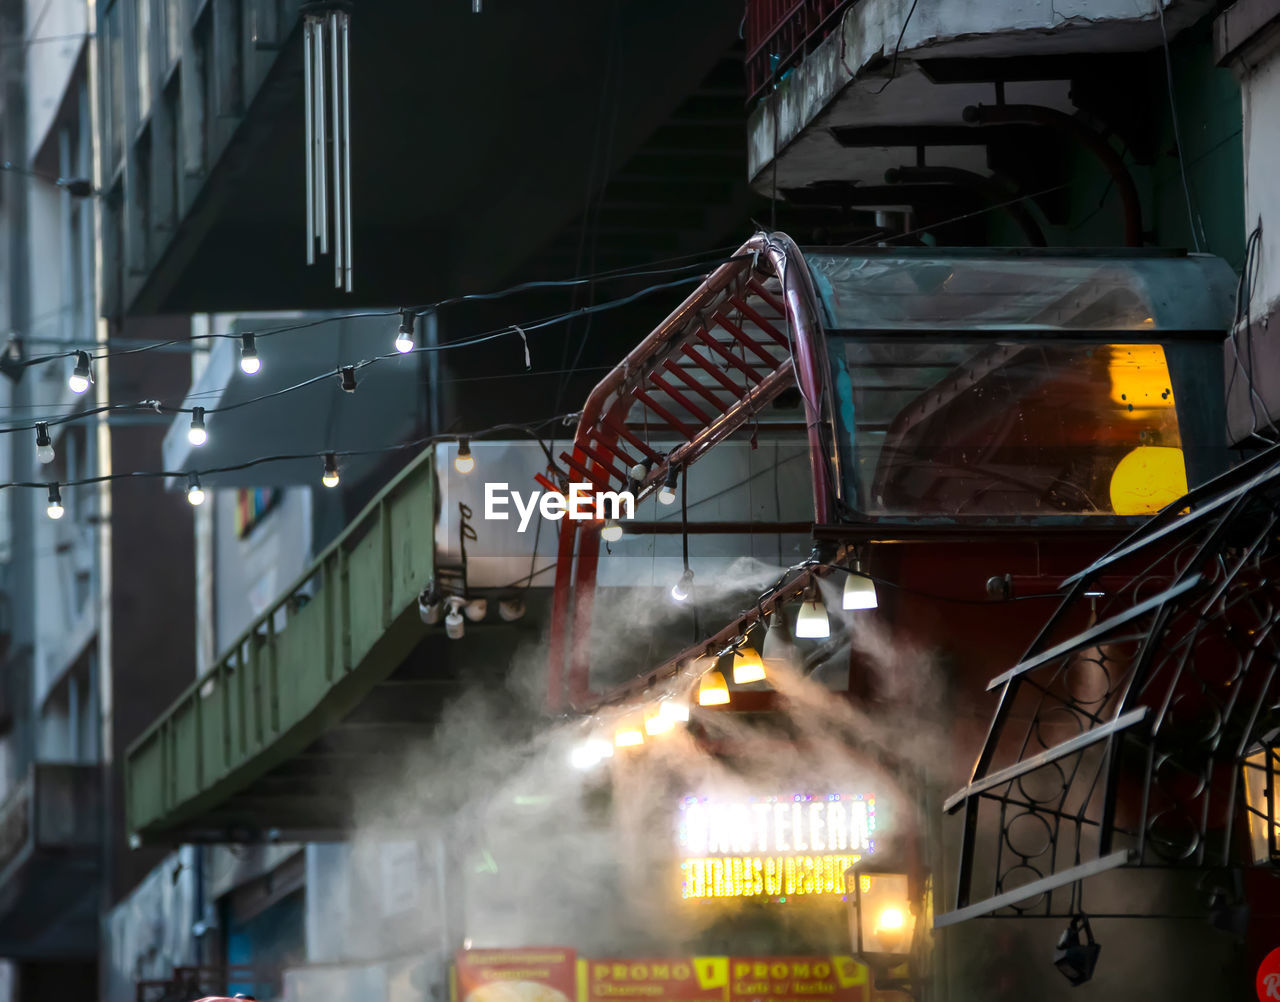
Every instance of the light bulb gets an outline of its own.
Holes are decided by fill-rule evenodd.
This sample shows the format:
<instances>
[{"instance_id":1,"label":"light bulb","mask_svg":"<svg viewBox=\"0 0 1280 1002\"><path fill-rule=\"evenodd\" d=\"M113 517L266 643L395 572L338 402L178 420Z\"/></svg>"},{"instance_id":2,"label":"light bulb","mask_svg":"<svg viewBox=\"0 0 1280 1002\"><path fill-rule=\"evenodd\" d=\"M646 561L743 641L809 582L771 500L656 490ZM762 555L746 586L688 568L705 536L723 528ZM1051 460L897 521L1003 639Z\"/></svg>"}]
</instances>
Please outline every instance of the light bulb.
<instances>
[{"instance_id":1,"label":"light bulb","mask_svg":"<svg viewBox=\"0 0 1280 1002\"><path fill-rule=\"evenodd\" d=\"M798 611L794 633L795 638L814 639L823 639L829 637L830 629L826 607L814 587L810 597L806 597Z\"/></svg>"},{"instance_id":2,"label":"light bulb","mask_svg":"<svg viewBox=\"0 0 1280 1002\"><path fill-rule=\"evenodd\" d=\"M87 391L91 381L90 357L86 351L75 351L76 362L68 382L70 389L77 394L82 394Z\"/></svg>"},{"instance_id":3,"label":"light bulb","mask_svg":"<svg viewBox=\"0 0 1280 1002\"><path fill-rule=\"evenodd\" d=\"M648 474L649 467L642 461L631 466L628 472L631 480L637 483L643 482Z\"/></svg>"},{"instance_id":4,"label":"light bulb","mask_svg":"<svg viewBox=\"0 0 1280 1002\"><path fill-rule=\"evenodd\" d=\"M692 584L694 575L691 569L686 568L680 579L672 586L670 593L672 598L678 602L683 602L687 600L691 592Z\"/></svg>"},{"instance_id":5,"label":"light bulb","mask_svg":"<svg viewBox=\"0 0 1280 1002\"><path fill-rule=\"evenodd\" d=\"M446 635L451 639L459 639L463 637L465 632L465 620L461 610L461 603L456 600L451 600L448 614L445 617Z\"/></svg>"},{"instance_id":6,"label":"light bulb","mask_svg":"<svg viewBox=\"0 0 1280 1002\"><path fill-rule=\"evenodd\" d=\"M605 758L613 756L613 747L611 743L597 739L589 739L578 744L570 752L570 762L575 768L585 771L595 767Z\"/></svg>"},{"instance_id":7,"label":"light bulb","mask_svg":"<svg viewBox=\"0 0 1280 1002\"><path fill-rule=\"evenodd\" d=\"M670 505L674 503L676 499L676 489L679 474L677 469L673 468L668 470L667 478L658 493L658 501L664 505Z\"/></svg>"},{"instance_id":8,"label":"light bulb","mask_svg":"<svg viewBox=\"0 0 1280 1002\"><path fill-rule=\"evenodd\" d=\"M730 695L724 675L719 670L712 670L705 673L699 683L698 700L700 706L723 705L730 703Z\"/></svg>"},{"instance_id":9,"label":"light bulb","mask_svg":"<svg viewBox=\"0 0 1280 1002\"><path fill-rule=\"evenodd\" d=\"M261 362L256 350L255 335L251 333L244 333L242 337L241 359L240 364L243 372L252 375L260 371Z\"/></svg>"},{"instance_id":10,"label":"light bulb","mask_svg":"<svg viewBox=\"0 0 1280 1002\"><path fill-rule=\"evenodd\" d=\"M785 617L780 606L773 612L771 622L766 632L761 651L762 657L766 663L789 663L794 653L790 638L786 630Z\"/></svg>"},{"instance_id":11,"label":"light bulb","mask_svg":"<svg viewBox=\"0 0 1280 1002\"><path fill-rule=\"evenodd\" d=\"M764 680L767 675L760 654L752 647L747 645L735 652L733 664L733 679L736 684L747 684Z\"/></svg>"},{"instance_id":12,"label":"light bulb","mask_svg":"<svg viewBox=\"0 0 1280 1002\"><path fill-rule=\"evenodd\" d=\"M53 461L55 455L47 422L39 422L36 426L36 459L42 464L47 464Z\"/></svg>"},{"instance_id":13,"label":"light bulb","mask_svg":"<svg viewBox=\"0 0 1280 1002\"><path fill-rule=\"evenodd\" d=\"M644 744L644 735L640 721L633 717L624 721L615 733L614 743L616 747L634 747Z\"/></svg>"},{"instance_id":14,"label":"light bulb","mask_svg":"<svg viewBox=\"0 0 1280 1002\"><path fill-rule=\"evenodd\" d=\"M49 484L47 514L52 520L57 520L63 517L65 510L61 502L60 490L57 484Z\"/></svg>"},{"instance_id":15,"label":"light bulb","mask_svg":"<svg viewBox=\"0 0 1280 1002\"><path fill-rule=\"evenodd\" d=\"M499 600L498 608L500 617L504 622L514 622L519 620L525 615L526 609L524 601L518 597Z\"/></svg>"},{"instance_id":16,"label":"light bulb","mask_svg":"<svg viewBox=\"0 0 1280 1002\"><path fill-rule=\"evenodd\" d=\"M188 441L194 446L202 446L207 442L208 437L204 421L204 407L193 407L191 422L188 434Z\"/></svg>"},{"instance_id":17,"label":"light bulb","mask_svg":"<svg viewBox=\"0 0 1280 1002\"><path fill-rule=\"evenodd\" d=\"M690 719L690 711L687 699L675 697L664 700L660 705L659 712L674 723L685 723Z\"/></svg>"},{"instance_id":18,"label":"light bulb","mask_svg":"<svg viewBox=\"0 0 1280 1002\"><path fill-rule=\"evenodd\" d=\"M601 531L601 537L607 542L615 542L621 539L623 535L623 530L621 525L615 520L607 520Z\"/></svg>"},{"instance_id":19,"label":"light bulb","mask_svg":"<svg viewBox=\"0 0 1280 1002\"><path fill-rule=\"evenodd\" d=\"M878 598L874 581L860 572L855 570L847 575L842 596L842 606L844 610L856 610L875 609L878 605Z\"/></svg>"},{"instance_id":20,"label":"light bulb","mask_svg":"<svg viewBox=\"0 0 1280 1002\"><path fill-rule=\"evenodd\" d=\"M674 721L662 713L660 706L645 714L644 725L645 731L648 735L653 736L671 731L674 726Z\"/></svg>"},{"instance_id":21,"label":"light bulb","mask_svg":"<svg viewBox=\"0 0 1280 1002\"><path fill-rule=\"evenodd\" d=\"M395 343L395 347L398 352L403 354L412 351L415 345L414 336L414 316L411 310L402 311L402 317Z\"/></svg>"},{"instance_id":22,"label":"light bulb","mask_svg":"<svg viewBox=\"0 0 1280 1002\"><path fill-rule=\"evenodd\" d=\"M465 475L471 473L475 466L475 460L471 452L468 439L461 439L458 444L458 451L454 461L455 470L460 474Z\"/></svg>"},{"instance_id":23,"label":"light bulb","mask_svg":"<svg viewBox=\"0 0 1280 1002\"><path fill-rule=\"evenodd\" d=\"M204 503L206 495L200 484L198 476L193 473L188 476L187 499L192 506L198 506Z\"/></svg>"},{"instance_id":24,"label":"light bulb","mask_svg":"<svg viewBox=\"0 0 1280 1002\"><path fill-rule=\"evenodd\" d=\"M340 480L336 456L334 453L326 453L324 457L324 468L322 476L322 484L327 488L335 487L339 484Z\"/></svg>"}]
</instances>

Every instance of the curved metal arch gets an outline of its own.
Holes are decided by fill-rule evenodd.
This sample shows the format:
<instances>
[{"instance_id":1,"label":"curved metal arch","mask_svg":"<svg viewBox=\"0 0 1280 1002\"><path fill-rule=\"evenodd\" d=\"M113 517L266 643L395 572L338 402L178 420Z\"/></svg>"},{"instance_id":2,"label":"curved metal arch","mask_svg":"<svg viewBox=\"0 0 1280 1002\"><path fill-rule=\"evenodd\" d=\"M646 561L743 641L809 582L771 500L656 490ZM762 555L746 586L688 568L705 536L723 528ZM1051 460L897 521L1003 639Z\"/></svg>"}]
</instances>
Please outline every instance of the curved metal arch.
<instances>
[{"instance_id":1,"label":"curved metal arch","mask_svg":"<svg viewBox=\"0 0 1280 1002\"><path fill-rule=\"evenodd\" d=\"M1183 497L1082 573L1064 581L1065 600L1018 664L988 685L1000 696L970 783L946 802L945 811L964 815L955 909L937 920L939 927L986 915L1018 914L1068 915L1077 909L1085 879L1112 868L1221 868L1254 864L1242 819L1267 826L1273 861L1278 856L1275 803L1241 806L1240 792L1247 763L1261 749L1273 759L1280 707L1280 451L1276 448ZM1043 822L1050 835L1031 855L1017 849L1015 826L1028 815ZM1104 578L1127 582L1107 596L1096 583ZM978 881L990 881L990 892L977 891Z\"/></svg>"},{"instance_id":2,"label":"curved metal arch","mask_svg":"<svg viewBox=\"0 0 1280 1002\"><path fill-rule=\"evenodd\" d=\"M632 490L639 499L660 488L671 470L685 470L784 391L798 386L804 401L816 522L830 522L838 499L838 457L824 411L827 370L820 306L809 270L797 245L785 234L757 233L700 284L695 291L596 385L583 407L571 450L559 455L569 474L601 491ZM584 709L610 698L590 692L584 639L590 632L600 536L591 523L566 520L561 523L552 611L547 700L548 710ZM627 423L632 414L643 415L644 434ZM675 439L679 444L666 451L650 442ZM563 490L565 485L538 478L547 490ZM629 475L638 463L647 468L642 479Z\"/></svg>"}]
</instances>

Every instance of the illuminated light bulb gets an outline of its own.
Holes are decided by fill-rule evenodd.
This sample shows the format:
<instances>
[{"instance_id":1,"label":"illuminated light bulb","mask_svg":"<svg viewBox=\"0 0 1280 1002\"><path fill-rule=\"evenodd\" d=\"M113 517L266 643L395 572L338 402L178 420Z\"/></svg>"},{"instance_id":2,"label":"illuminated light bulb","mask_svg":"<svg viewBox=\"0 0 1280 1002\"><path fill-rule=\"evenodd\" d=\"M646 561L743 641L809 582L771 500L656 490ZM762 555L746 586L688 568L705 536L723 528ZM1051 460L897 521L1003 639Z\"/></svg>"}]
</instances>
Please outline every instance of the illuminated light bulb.
<instances>
[{"instance_id":1,"label":"illuminated light bulb","mask_svg":"<svg viewBox=\"0 0 1280 1002\"><path fill-rule=\"evenodd\" d=\"M678 483L679 472L677 468L671 467L668 471L666 479L658 494L658 501L664 505L670 505L674 503L676 499L676 487Z\"/></svg>"},{"instance_id":2,"label":"illuminated light bulb","mask_svg":"<svg viewBox=\"0 0 1280 1002\"><path fill-rule=\"evenodd\" d=\"M613 756L614 750L611 742L598 738L591 738L580 743L571 750L570 761L574 767L584 771L591 769L605 760Z\"/></svg>"},{"instance_id":3,"label":"illuminated light bulb","mask_svg":"<svg viewBox=\"0 0 1280 1002\"><path fill-rule=\"evenodd\" d=\"M644 744L644 734L639 722L633 718L623 722L615 733L614 741L615 747L635 747Z\"/></svg>"},{"instance_id":4,"label":"illuminated light bulb","mask_svg":"<svg viewBox=\"0 0 1280 1002\"><path fill-rule=\"evenodd\" d=\"M47 513L49 518L57 520L63 517L65 510L61 502L60 490L58 484L49 484Z\"/></svg>"},{"instance_id":5,"label":"illuminated light bulb","mask_svg":"<svg viewBox=\"0 0 1280 1002\"><path fill-rule=\"evenodd\" d=\"M1188 488L1184 455L1179 447L1139 446L1124 456L1113 470L1109 486L1109 495L1114 514L1124 516L1154 514L1184 495Z\"/></svg>"},{"instance_id":6,"label":"illuminated light bulb","mask_svg":"<svg viewBox=\"0 0 1280 1002\"><path fill-rule=\"evenodd\" d=\"M888 931L892 932L901 931L907 922L901 909L896 907L886 907L879 914L875 927L875 932L883 932Z\"/></svg>"},{"instance_id":7,"label":"illuminated light bulb","mask_svg":"<svg viewBox=\"0 0 1280 1002\"><path fill-rule=\"evenodd\" d=\"M357 384L354 365L340 367L339 374L340 387L344 392L355 393Z\"/></svg>"},{"instance_id":8,"label":"illuminated light bulb","mask_svg":"<svg viewBox=\"0 0 1280 1002\"><path fill-rule=\"evenodd\" d=\"M733 670L733 679L736 684L746 684L764 680L766 676L764 665L760 655L753 647L747 645L736 651L734 655Z\"/></svg>"},{"instance_id":9,"label":"illuminated light bulb","mask_svg":"<svg viewBox=\"0 0 1280 1002\"><path fill-rule=\"evenodd\" d=\"M325 454L324 459L324 470L322 476L322 484L327 488L336 487L340 481L340 477L335 453L330 452Z\"/></svg>"},{"instance_id":10,"label":"illuminated light bulb","mask_svg":"<svg viewBox=\"0 0 1280 1002\"><path fill-rule=\"evenodd\" d=\"M455 470L460 474L465 475L471 473L475 466L475 460L471 452L468 440L463 439L459 441L457 454L454 461Z\"/></svg>"},{"instance_id":11,"label":"illuminated light bulb","mask_svg":"<svg viewBox=\"0 0 1280 1002\"><path fill-rule=\"evenodd\" d=\"M847 575L843 589L842 602L842 608L847 611L873 609L878 608L878 600L876 588L874 581L859 570L855 569Z\"/></svg>"},{"instance_id":12,"label":"illuminated light bulb","mask_svg":"<svg viewBox=\"0 0 1280 1002\"><path fill-rule=\"evenodd\" d=\"M240 365L243 372L250 375L258 373L261 367L261 362L256 350L255 337L254 333L244 333L241 339L242 344Z\"/></svg>"},{"instance_id":13,"label":"illuminated light bulb","mask_svg":"<svg viewBox=\"0 0 1280 1002\"><path fill-rule=\"evenodd\" d=\"M192 473L188 476L187 499L192 506L198 506L204 503L206 497L206 493L202 488L197 474Z\"/></svg>"},{"instance_id":14,"label":"illuminated light bulb","mask_svg":"<svg viewBox=\"0 0 1280 1002\"><path fill-rule=\"evenodd\" d=\"M194 446L202 446L207 442L208 438L204 420L205 411L203 407L194 407L192 411L191 423L188 433L188 441Z\"/></svg>"},{"instance_id":15,"label":"illuminated light bulb","mask_svg":"<svg viewBox=\"0 0 1280 1002\"><path fill-rule=\"evenodd\" d=\"M607 520L601 531L601 537L607 542L615 542L621 539L623 535L623 530L621 525L615 520Z\"/></svg>"},{"instance_id":16,"label":"illuminated light bulb","mask_svg":"<svg viewBox=\"0 0 1280 1002\"><path fill-rule=\"evenodd\" d=\"M811 586L810 595L805 598L797 615L794 633L795 638L812 639L822 639L830 636L830 628L826 608L819 594L816 586Z\"/></svg>"},{"instance_id":17,"label":"illuminated light bulb","mask_svg":"<svg viewBox=\"0 0 1280 1002\"><path fill-rule=\"evenodd\" d=\"M47 422L39 422L36 426L36 459L42 464L47 464L53 461L55 454Z\"/></svg>"},{"instance_id":18,"label":"illuminated light bulb","mask_svg":"<svg viewBox=\"0 0 1280 1002\"><path fill-rule=\"evenodd\" d=\"M727 683L722 673L717 670L710 670L702 678L699 683L698 700L700 706L723 705L730 703L730 695Z\"/></svg>"},{"instance_id":19,"label":"illuminated light bulb","mask_svg":"<svg viewBox=\"0 0 1280 1002\"><path fill-rule=\"evenodd\" d=\"M82 394L86 392L92 380L90 364L90 358L87 352L80 350L73 352L76 360L71 376L68 381L69 388L76 394Z\"/></svg>"},{"instance_id":20,"label":"illuminated light bulb","mask_svg":"<svg viewBox=\"0 0 1280 1002\"><path fill-rule=\"evenodd\" d=\"M682 698L671 698L662 701L659 707L659 712L673 723L687 723L690 718L690 709L687 701Z\"/></svg>"},{"instance_id":21,"label":"illuminated light bulb","mask_svg":"<svg viewBox=\"0 0 1280 1002\"><path fill-rule=\"evenodd\" d=\"M414 332L415 320L413 312L409 310L403 310L401 316L401 320L395 343L396 350L402 354L412 351L415 346Z\"/></svg>"},{"instance_id":22,"label":"illuminated light bulb","mask_svg":"<svg viewBox=\"0 0 1280 1002\"><path fill-rule=\"evenodd\" d=\"M692 584L694 575L690 568L686 568L681 577L672 587L670 591L672 599L678 602L682 602L686 601L691 593Z\"/></svg>"},{"instance_id":23,"label":"illuminated light bulb","mask_svg":"<svg viewBox=\"0 0 1280 1002\"><path fill-rule=\"evenodd\" d=\"M644 724L645 731L649 736L654 736L671 731L675 722L663 713L660 705L645 715Z\"/></svg>"}]
</instances>

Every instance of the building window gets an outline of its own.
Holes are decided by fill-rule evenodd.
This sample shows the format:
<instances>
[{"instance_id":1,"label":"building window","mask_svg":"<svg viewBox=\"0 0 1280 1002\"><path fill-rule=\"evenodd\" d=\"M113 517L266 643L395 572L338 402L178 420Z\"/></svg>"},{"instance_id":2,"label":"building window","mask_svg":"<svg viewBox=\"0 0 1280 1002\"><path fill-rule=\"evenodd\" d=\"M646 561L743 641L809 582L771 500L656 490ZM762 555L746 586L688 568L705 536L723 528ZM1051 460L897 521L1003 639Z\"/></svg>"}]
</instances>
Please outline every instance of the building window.
<instances>
[{"instance_id":1,"label":"building window","mask_svg":"<svg viewBox=\"0 0 1280 1002\"><path fill-rule=\"evenodd\" d=\"M104 173L110 178L118 168L122 158L125 115L124 104L124 77L125 62L122 24L122 4L116 1L104 12L101 23L104 64L103 80L106 114L106 140L105 147L107 159Z\"/></svg>"},{"instance_id":2,"label":"building window","mask_svg":"<svg viewBox=\"0 0 1280 1002\"><path fill-rule=\"evenodd\" d=\"M164 8L166 51L166 70L180 59L182 48L181 25L181 5L184 0L163 0Z\"/></svg>"},{"instance_id":3,"label":"building window","mask_svg":"<svg viewBox=\"0 0 1280 1002\"><path fill-rule=\"evenodd\" d=\"M152 94L150 49L151 41L151 0L136 0L135 11L135 49L137 76L138 117L140 121L146 118L150 111Z\"/></svg>"}]
</instances>

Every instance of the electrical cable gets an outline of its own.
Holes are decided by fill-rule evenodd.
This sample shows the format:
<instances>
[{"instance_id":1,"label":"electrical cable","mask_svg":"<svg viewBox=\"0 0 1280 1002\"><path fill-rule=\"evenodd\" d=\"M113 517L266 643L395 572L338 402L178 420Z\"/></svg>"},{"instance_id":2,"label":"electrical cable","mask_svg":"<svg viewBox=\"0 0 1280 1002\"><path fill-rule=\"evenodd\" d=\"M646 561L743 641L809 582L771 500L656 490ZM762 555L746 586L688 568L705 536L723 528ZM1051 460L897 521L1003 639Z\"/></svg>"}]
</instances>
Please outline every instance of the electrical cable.
<instances>
[{"instance_id":1,"label":"electrical cable","mask_svg":"<svg viewBox=\"0 0 1280 1002\"><path fill-rule=\"evenodd\" d=\"M1157 10L1160 29L1162 38L1166 80L1175 143L1177 150L1179 167L1193 243L1197 253L1202 252L1202 242L1207 245L1207 240L1204 236L1203 223L1193 206L1192 195L1186 170L1184 149L1180 135L1179 118L1176 101L1170 48L1164 14L1164 0L1154 0Z\"/></svg>"},{"instance_id":2,"label":"electrical cable","mask_svg":"<svg viewBox=\"0 0 1280 1002\"><path fill-rule=\"evenodd\" d=\"M842 247L860 246L897 240L999 210L1029 199L1034 199L1072 187L1070 181L1033 192L1024 194L1011 199L929 224L904 231L898 234L883 235L879 234L847 242Z\"/></svg>"}]
</instances>

